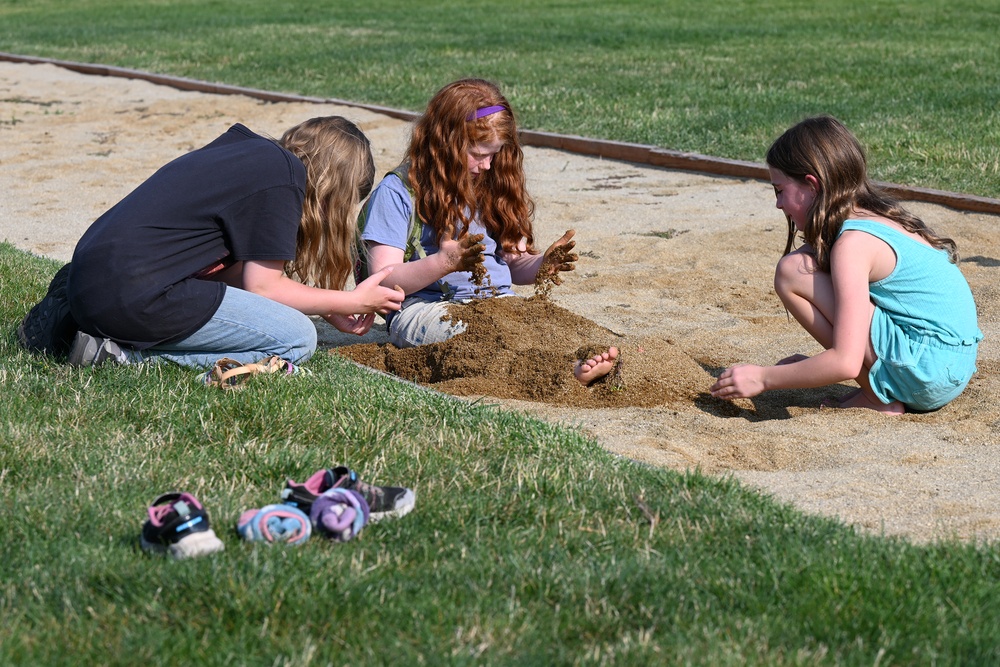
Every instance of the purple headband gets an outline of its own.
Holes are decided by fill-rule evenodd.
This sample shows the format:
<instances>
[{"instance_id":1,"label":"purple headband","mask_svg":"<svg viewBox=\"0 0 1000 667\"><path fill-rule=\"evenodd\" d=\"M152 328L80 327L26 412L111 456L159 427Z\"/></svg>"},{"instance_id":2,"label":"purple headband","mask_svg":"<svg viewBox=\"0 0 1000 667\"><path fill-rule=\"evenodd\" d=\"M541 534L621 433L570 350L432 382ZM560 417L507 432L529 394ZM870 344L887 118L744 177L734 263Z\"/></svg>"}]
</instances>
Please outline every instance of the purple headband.
<instances>
[{"instance_id":1,"label":"purple headband","mask_svg":"<svg viewBox=\"0 0 1000 667\"><path fill-rule=\"evenodd\" d=\"M466 119L468 121L472 121L506 110L506 107L502 105L496 105L494 106L490 106L477 109L475 112L469 114Z\"/></svg>"}]
</instances>

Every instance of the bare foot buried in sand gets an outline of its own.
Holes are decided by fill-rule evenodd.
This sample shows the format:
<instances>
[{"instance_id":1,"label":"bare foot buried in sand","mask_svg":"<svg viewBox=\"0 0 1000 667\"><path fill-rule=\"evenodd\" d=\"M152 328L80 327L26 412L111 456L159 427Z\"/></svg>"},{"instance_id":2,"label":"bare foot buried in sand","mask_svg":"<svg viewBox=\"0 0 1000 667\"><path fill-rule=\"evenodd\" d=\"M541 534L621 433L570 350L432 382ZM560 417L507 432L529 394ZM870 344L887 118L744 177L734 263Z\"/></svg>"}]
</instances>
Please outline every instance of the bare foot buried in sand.
<instances>
[{"instance_id":1,"label":"bare foot buried in sand","mask_svg":"<svg viewBox=\"0 0 1000 667\"><path fill-rule=\"evenodd\" d=\"M618 356L618 349L612 345L607 351L597 354L590 358L585 360L577 360L574 366L574 376L582 385L587 386L596 380L605 376L613 370Z\"/></svg>"}]
</instances>

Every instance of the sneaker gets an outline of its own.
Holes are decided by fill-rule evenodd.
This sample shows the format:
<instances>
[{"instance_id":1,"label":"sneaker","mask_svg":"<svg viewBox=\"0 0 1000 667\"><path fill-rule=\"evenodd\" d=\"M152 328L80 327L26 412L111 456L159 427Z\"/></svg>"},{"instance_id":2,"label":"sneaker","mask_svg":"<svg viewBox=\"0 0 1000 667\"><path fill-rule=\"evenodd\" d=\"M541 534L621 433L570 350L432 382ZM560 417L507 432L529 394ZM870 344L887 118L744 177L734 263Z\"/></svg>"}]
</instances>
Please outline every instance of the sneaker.
<instances>
[{"instance_id":1,"label":"sneaker","mask_svg":"<svg viewBox=\"0 0 1000 667\"><path fill-rule=\"evenodd\" d=\"M160 496L154 500L148 511L149 518L143 525L140 541L142 548L145 552L167 554L178 560L212 553L223 550L224 546L210 527L208 515L202 506L191 494L172 492Z\"/></svg>"},{"instance_id":2,"label":"sneaker","mask_svg":"<svg viewBox=\"0 0 1000 667\"><path fill-rule=\"evenodd\" d=\"M69 355L68 363L73 366L81 367L98 366L109 360L121 363L127 363L127 358L121 347L109 338L98 338L79 330L74 339Z\"/></svg>"},{"instance_id":3,"label":"sneaker","mask_svg":"<svg viewBox=\"0 0 1000 667\"><path fill-rule=\"evenodd\" d=\"M285 503L298 508L308 514L317 498L327 491L337 488L353 490L361 494L369 506L370 512L369 520L373 522L386 518L399 518L410 512L415 507L415 493L410 489L401 487L377 486L365 483L359 479L356 472L344 466L318 471L303 483L299 484L289 479L281 496Z\"/></svg>"},{"instance_id":4,"label":"sneaker","mask_svg":"<svg viewBox=\"0 0 1000 667\"><path fill-rule=\"evenodd\" d=\"M77 326L71 314L66 290L70 268L70 264L66 264L56 273L49 286L46 296L28 312L17 329L17 336L21 346L32 352L63 356L69 352Z\"/></svg>"}]
</instances>

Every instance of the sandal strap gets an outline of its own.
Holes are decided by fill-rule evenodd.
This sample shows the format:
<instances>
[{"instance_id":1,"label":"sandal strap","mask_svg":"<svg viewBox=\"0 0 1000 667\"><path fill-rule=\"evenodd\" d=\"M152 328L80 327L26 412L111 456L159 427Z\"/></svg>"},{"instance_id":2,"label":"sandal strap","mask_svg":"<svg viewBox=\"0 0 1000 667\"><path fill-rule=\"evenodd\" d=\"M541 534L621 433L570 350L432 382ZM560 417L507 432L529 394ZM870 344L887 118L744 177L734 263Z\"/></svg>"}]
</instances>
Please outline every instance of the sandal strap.
<instances>
[{"instance_id":1,"label":"sandal strap","mask_svg":"<svg viewBox=\"0 0 1000 667\"><path fill-rule=\"evenodd\" d=\"M274 355L255 363L243 364L230 358L223 358L218 360L213 367L207 383L212 386L217 386L224 390L232 390L240 388L250 376L263 373L267 374L280 372L291 373L293 368L290 363L278 356Z\"/></svg>"},{"instance_id":2,"label":"sandal strap","mask_svg":"<svg viewBox=\"0 0 1000 667\"><path fill-rule=\"evenodd\" d=\"M262 360L253 365L260 367L259 372L268 373L273 373L277 372L292 373L292 364L277 355L273 355Z\"/></svg>"},{"instance_id":3,"label":"sandal strap","mask_svg":"<svg viewBox=\"0 0 1000 667\"><path fill-rule=\"evenodd\" d=\"M214 365L210 373L207 384L211 386L216 386L224 390L230 390L239 388L243 381L238 378L246 372L239 370L243 368L243 364L231 358L221 358Z\"/></svg>"},{"instance_id":4,"label":"sandal strap","mask_svg":"<svg viewBox=\"0 0 1000 667\"><path fill-rule=\"evenodd\" d=\"M218 385L224 390L231 390L241 388L247 378L259 372L250 365L244 365L226 370L219 376Z\"/></svg>"}]
</instances>

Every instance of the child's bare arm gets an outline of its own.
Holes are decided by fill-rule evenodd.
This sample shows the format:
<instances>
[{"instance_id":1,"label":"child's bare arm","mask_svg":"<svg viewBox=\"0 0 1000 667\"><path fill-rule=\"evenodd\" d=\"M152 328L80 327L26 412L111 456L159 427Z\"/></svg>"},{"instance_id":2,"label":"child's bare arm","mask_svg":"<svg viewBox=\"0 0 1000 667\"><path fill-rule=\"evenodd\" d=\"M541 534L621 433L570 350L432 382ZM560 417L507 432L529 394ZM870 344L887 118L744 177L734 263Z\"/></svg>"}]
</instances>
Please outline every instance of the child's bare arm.
<instances>
[{"instance_id":1,"label":"child's bare arm","mask_svg":"<svg viewBox=\"0 0 1000 667\"><path fill-rule=\"evenodd\" d=\"M418 291L454 271L471 271L476 265L484 261L483 252L486 248L482 243L483 235L464 235L457 240L447 239L441 243L439 252L420 259L403 262L404 250L391 246L373 243L368 243L369 261L372 271L377 271L392 265L393 272L390 278L383 282L384 286L398 286L408 294Z\"/></svg>"},{"instance_id":2,"label":"child's bare arm","mask_svg":"<svg viewBox=\"0 0 1000 667\"><path fill-rule=\"evenodd\" d=\"M820 387L858 377L864 368L870 367L874 360L874 354L870 347L870 329L873 310L869 294L869 278L882 250L882 242L867 234L846 232L835 244L831 254L831 278L833 289L833 337L827 349L814 357L787 358L775 366L736 365L725 370L711 389L712 396L729 399L752 397L766 390Z\"/></svg>"},{"instance_id":3,"label":"child's bare arm","mask_svg":"<svg viewBox=\"0 0 1000 667\"><path fill-rule=\"evenodd\" d=\"M337 315L344 316L378 312L383 313L399 309L403 296L399 291L381 286L381 282L392 282L388 277L391 270L382 275L377 273L351 291L321 289L303 284L289 278L283 273L284 263L280 261L246 261L243 270L243 289L287 305L308 315L319 315L325 317Z\"/></svg>"}]
</instances>

